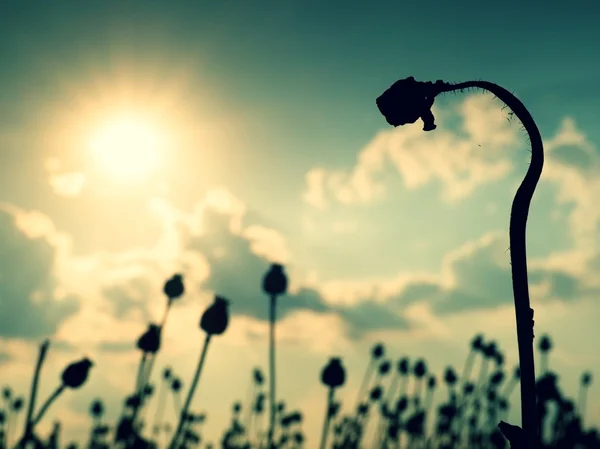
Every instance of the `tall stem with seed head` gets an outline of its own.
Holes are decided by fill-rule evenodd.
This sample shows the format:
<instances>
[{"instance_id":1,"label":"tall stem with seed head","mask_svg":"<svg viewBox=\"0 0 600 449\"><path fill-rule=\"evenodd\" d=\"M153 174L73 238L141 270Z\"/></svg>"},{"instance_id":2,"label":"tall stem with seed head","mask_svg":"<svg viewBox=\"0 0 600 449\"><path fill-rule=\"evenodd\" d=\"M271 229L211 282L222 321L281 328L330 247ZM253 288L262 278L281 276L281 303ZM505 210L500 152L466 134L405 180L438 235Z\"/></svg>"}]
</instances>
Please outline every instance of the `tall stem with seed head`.
<instances>
[{"instance_id":1,"label":"tall stem with seed head","mask_svg":"<svg viewBox=\"0 0 600 449\"><path fill-rule=\"evenodd\" d=\"M533 310L530 306L526 251L526 227L531 201L542 172L544 160L543 144L540 132L533 118L522 102L510 92L497 84L480 80L451 84L440 80L435 83L418 83L411 77L406 84L421 90L425 94L417 105L417 117L414 110L409 110L407 114L392 117L398 123L391 123L396 126L415 121L420 116L425 123L425 130L435 129L430 108L434 99L438 94L469 89L481 89L491 92L509 107L521 122L529 136L531 147L531 160L528 170L515 195L511 209L509 229L511 271L516 320L519 360L521 372L521 408L524 443L530 448L539 447L539 438L537 432L534 355L533 348ZM410 92L407 98L412 101L418 96ZM403 105L396 107L401 113ZM381 113L387 113L380 107ZM402 93L406 96L406 90Z\"/></svg>"}]
</instances>

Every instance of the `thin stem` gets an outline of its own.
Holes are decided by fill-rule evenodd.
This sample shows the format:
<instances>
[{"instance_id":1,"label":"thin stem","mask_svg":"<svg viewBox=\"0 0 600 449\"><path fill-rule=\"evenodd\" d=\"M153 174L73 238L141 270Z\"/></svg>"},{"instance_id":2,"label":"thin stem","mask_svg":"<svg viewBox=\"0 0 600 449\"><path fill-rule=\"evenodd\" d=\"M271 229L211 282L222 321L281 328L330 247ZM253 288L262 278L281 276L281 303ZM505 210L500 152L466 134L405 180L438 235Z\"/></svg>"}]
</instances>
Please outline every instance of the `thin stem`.
<instances>
[{"instance_id":1,"label":"thin stem","mask_svg":"<svg viewBox=\"0 0 600 449\"><path fill-rule=\"evenodd\" d=\"M270 299L270 330L269 337L270 341L269 348L270 346L269 357L269 367L270 373L269 377L270 389L270 414L267 449L273 449L273 442L275 423L276 409L277 405L275 401L276 396L275 361L275 331L276 309L276 304L277 296L273 294Z\"/></svg>"},{"instance_id":2,"label":"thin stem","mask_svg":"<svg viewBox=\"0 0 600 449\"><path fill-rule=\"evenodd\" d=\"M163 379L159 385L158 398L158 402L155 416L153 430L162 424L165 406L166 394L166 390L168 386L165 380Z\"/></svg>"},{"instance_id":3,"label":"thin stem","mask_svg":"<svg viewBox=\"0 0 600 449\"><path fill-rule=\"evenodd\" d=\"M60 395L65 390L66 386L62 384L56 388L54 392L48 398L41 408L33 422L32 427L32 431L34 426L38 424L50 406Z\"/></svg>"},{"instance_id":4,"label":"thin stem","mask_svg":"<svg viewBox=\"0 0 600 449\"><path fill-rule=\"evenodd\" d=\"M321 438L320 449L325 449L331 419L331 415L330 410L333 404L334 400L334 388L329 388L326 408L324 421Z\"/></svg>"},{"instance_id":5,"label":"thin stem","mask_svg":"<svg viewBox=\"0 0 600 449\"><path fill-rule=\"evenodd\" d=\"M28 406L28 410L25 422L24 434L19 445L23 447L30 438L33 430L33 424L32 419L37 395L37 391L41 369L49 348L50 340L44 340L40 346L38 358L35 369L31 387L30 400Z\"/></svg>"},{"instance_id":6,"label":"thin stem","mask_svg":"<svg viewBox=\"0 0 600 449\"><path fill-rule=\"evenodd\" d=\"M484 89L492 93L507 105L522 123L528 134L531 144L532 155L530 164L526 174L515 195L511 209L509 230L511 271L516 320L519 360L521 371L521 410L523 431L527 447L535 448L539 446L539 438L537 431L534 352L533 347L533 310L530 306L526 250L526 225L531 201L542 172L544 161L543 142L538 128L532 116L520 100L507 90L496 84L485 81L470 81L453 85L445 83L438 84L438 93L474 88Z\"/></svg>"},{"instance_id":7,"label":"thin stem","mask_svg":"<svg viewBox=\"0 0 600 449\"><path fill-rule=\"evenodd\" d=\"M206 336L196 371L182 410L180 416L177 428L175 432L170 445L168 446L172 449L175 449L184 425L186 421L190 404L200 377L207 353L208 348L212 335L207 333Z\"/></svg>"}]
</instances>

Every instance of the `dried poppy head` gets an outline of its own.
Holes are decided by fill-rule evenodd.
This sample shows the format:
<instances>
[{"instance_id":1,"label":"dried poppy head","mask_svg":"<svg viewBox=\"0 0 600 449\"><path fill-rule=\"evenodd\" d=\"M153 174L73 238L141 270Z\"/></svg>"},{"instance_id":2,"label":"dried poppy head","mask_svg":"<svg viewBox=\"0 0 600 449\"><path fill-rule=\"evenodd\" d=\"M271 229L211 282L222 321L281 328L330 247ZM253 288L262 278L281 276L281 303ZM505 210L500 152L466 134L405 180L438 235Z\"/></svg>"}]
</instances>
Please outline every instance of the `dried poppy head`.
<instances>
[{"instance_id":1,"label":"dried poppy head","mask_svg":"<svg viewBox=\"0 0 600 449\"><path fill-rule=\"evenodd\" d=\"M420 117L424 123L423 131L430 131L435 129L434 118L431 109L435 97L439 91L435 89L434 84L430 82L422 82L416 81L413 76L397 81L375 100L379 110L386 119L389 124L395 127L404 125L410 123L415 123Z\"/></svg>"}]
</instances>

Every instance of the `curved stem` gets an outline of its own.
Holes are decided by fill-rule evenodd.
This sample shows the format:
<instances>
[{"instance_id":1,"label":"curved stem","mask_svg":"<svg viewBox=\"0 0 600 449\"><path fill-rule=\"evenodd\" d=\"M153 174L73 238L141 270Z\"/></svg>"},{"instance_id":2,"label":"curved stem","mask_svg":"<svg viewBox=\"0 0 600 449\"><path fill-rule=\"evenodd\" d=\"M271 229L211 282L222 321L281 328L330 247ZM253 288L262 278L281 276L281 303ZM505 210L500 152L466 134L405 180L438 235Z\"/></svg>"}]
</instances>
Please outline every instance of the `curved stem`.
<instances>
[{"instance_id":1,"label":"curved stem","mask_svg":"<svg viewBox=\"0 0 600 449\"><path fill-rule=\"evenodd\" d=\"M269 377L270 387L270 417L269 424L267 449L273 449L273 444L276 410L277 405L276 403L275 360L275 332L276 310L276 304L277 296L272 294L270 302L270 333L269 337L270 341L269 364L270 373Z\"/></svg>"},{"instance_id":2,"label":"curved stem","mask_svg":"<svg viewBox=\"0 0 600 449\"><path fill-rule=\"evenodd\" d=\"M183 407L180 416L177 429L176 430L169 446L171 449L175 449L184 425L186 421L190 404L202 371L211 337L211 334L206 334L205 340L195 374Z\"/></svg>"},{"instance_id":3,"label":"curved stem","mask_svg":"<svg viewBox=\"0 0 600 449\"><path fill-rule=\"evenodd\" d=\"M41 408L35 419L34 419L32 424L32 428L39 423L50 406L66 388L64 384L62 384L58 387L57 387L50 397L46 401Z\"/></svg>"},{"instance_id":4,"label":"curved stem","mask_svg":"<svg viewBox=\"0 0 600 449\"><path fill-rule=\"evenodd\" d=\"M526 252L526 225L531 201L542 172L544 160L543 143L538 127L529 112L520 100L507 90L496 84L485 81L470 81L456 84L440 83L434 84L435 94L473 88L479 88L491 92L508 106L522 123L529 136L532 156L529 168L515 195L511 210L509 231L511 268L517 332L519 359L521 371L521 409L523 430L528 446L533 448L538 446L539 440L536 429L535 375L533 345L533 310L530 306Z\"/></svg>"}]
</instances>

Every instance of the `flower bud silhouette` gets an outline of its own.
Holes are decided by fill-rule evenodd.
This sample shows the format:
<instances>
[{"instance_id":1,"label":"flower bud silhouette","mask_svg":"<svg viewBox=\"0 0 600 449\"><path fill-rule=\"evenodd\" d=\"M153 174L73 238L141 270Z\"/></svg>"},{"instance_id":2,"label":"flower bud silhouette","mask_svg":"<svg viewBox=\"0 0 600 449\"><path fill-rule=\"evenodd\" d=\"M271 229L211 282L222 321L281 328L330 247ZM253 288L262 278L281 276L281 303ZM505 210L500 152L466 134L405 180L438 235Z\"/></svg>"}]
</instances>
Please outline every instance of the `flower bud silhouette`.
<instances>
[{"instance_id":1,"label":"flower bud silhouette","mask_svg":"<svg viewBox=\"0 0 600 449\"><path fill-rule=\"evenodd\" d=\"M148 353L153 354L157 353L160 348L161 336L161 327L157 325L153 324L149 324L148 328L139 338L137 342L137 348L144 353Z\"/></svg>"},{"instance_id":2,"label":"flower bud silhouette","mask_svg":"<svg viewBox=\"0 0 600 449\"><path fill-rule=\"evenodd\" d=\"M345 370L341 362L341 358L333 357L325 367L322 372L321 377L321 382L330 388L337 388L342 386L345 382Z\"/></svg>"},{"instance_id":3,"label":"flower bud silhouette","mask_svg":"<svg viewBox=\"0 0 600 449\"><path fill-rule=\"evenodd\" d=\"M93 363L89 358L84 358L77 362L72 363L66 367L61 376L63 384L67 387L74 389L80 388L86 381L88 377L89 371L93 365Z\"/></svg>"},{"instance_id":4,"label":"flower bud silhouette","mask_svg":"<svg viewBox=\"0 0 600 449\"><path fill-rule=\"evenodd\" d=\"M404 375L408 374L409 370L409 361L407 358L403 358L398 361L398 363L397 367L399 374Z\"/></svg>"},{"instance_id":5,"label":"flower bud silhouette","mask_svg":"<svg viewBox=\"0 0 600 449\"><path fill-rule=\"evenodd\" d=\"M104 406L101 400L100 399L96 399L91 403L90 410L90 414L93 418L97 420L99 419L103 416L104 412Z\"/></svg>"},{"instance_id":6,"label":"flower bud silhouette","mask_svg":"<svg viewBox=\"0 0 600 449\"><path fill-rule=\"evenodd\" d=\"M385 347L382 343L378 343L373 346L373 347L371 351L371 355L373 359L377 360L383 357L385 352Z\"/></svg>"},{"instance_id":7,"label":"flower bud silhouette","mask_svg":"<svg viewBox=\"0 0 600 449\"><path fill-rule=\"evenodd\" d=\"M284 271L284 267L280 264L272 264L270 268L263 278L263 289L265 293L271 296L278 296L286 293L288 281Z\"/></svg>"},{"instance_id":8,"label":"flower bud silhouette","mask_svg":"<svg viewBox=\"0 0 600 449\"><path fill-rule=\"evenodd\" d=\"M378 108L389 124L395 127L411 123L415 123L417 119L421 118L424 123L423 131L430 131L435 129L434 118L431 109L434 102L435 94L430 90L433 83L416 81L411 75L410 77L397 81L380 96L375 100Z\"/></svg>"},{"instance_id":9,"label":"flower bud silhouette","mask_svg":"<svg viewBox=\"0 0 600 449\"><path fill-rule=\"evenodd\" d=\"M183 282L183 275L178 273L174 275L166 281L163 288L163 292L167 297L170 301L174 300L180 297L184 294L185 290Z\"/></svg>"},{"instance_id":10,"label":"flower bud silhouette","mask_svg":"<svg viewBox=\"0 0 600 449\"><path fill-rule=\"evenodd\" d=\"M253 371L253 378L256 385L263 385L264 381L264 377L261 370L259 368L255 368Z\"/></svg>"},{"instance_id":11,"label":"flower bud silhouette","mask_svg":"<svg viewBox=\"0 0 600 449\"><path fill-rule=\"evenodd\" d=\"M455 385L457 381L457 377L453 368L451 367L447 367L445 371L444 378L445 382L450 386L454 386Z\"/></svg>"},{"instance_id":12,"label":"flower bud silhouette","mask_svg":"<svg viewBox=\"0 0 600 449\"><path fill-rule=\"evenodd\" d=\"M206 309L201 318L200 323L201 329L209 335L220 335L224 333L228 326L229 321L228 308L229 301L221 296L216 295L212 304Z\"/></svg>"},{"instance_id":13,"label":"flower bud silhouette","mask_svg":"<svg viewBox=\"0 0 600 449\"><path fill-rule=\"evenodd\" d=\"M388 374L390 370L391 366L391 365L390 361L386 360L379 365L379 374L382 376L384 376Z\"/></svg>"}]
</instances>

